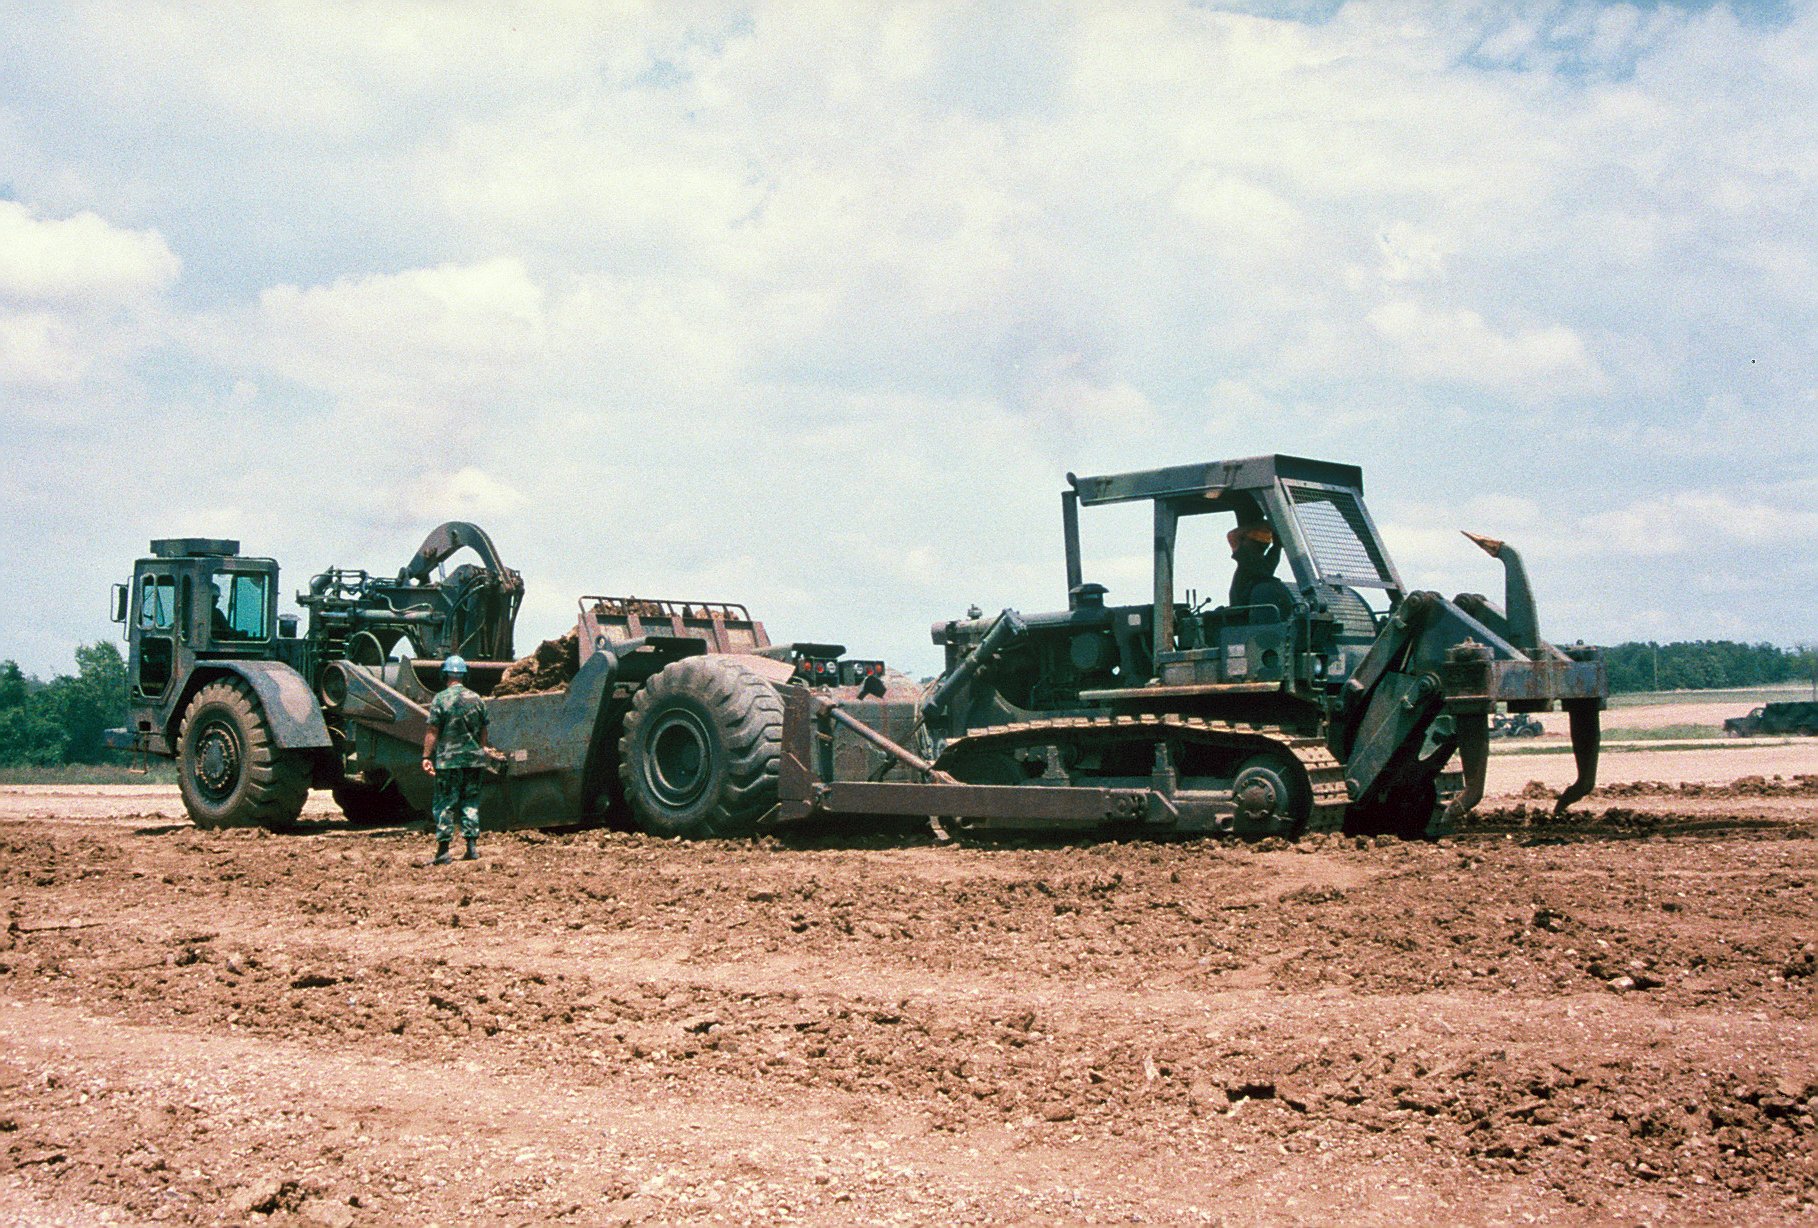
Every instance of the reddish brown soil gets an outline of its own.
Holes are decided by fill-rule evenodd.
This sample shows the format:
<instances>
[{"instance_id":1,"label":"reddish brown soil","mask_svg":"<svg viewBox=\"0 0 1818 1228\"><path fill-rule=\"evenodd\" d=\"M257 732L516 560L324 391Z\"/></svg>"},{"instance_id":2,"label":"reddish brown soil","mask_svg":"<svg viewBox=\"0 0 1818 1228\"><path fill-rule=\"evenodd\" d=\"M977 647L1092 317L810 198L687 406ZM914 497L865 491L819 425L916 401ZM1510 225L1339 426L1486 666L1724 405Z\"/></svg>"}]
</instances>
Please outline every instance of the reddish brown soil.
<instances>
[{"instance_id":1,"label":"reddish brown soil","mask_svg":"<svg viewBox=\"0 0 1818 1228\"><path fill-rule=\"evenodd\" d=\"M562 636L541 642L533 652L514 661L503 673L490 693L496 697L560 690L573 679L579 668L579 632L571 631Z\"/></svg>"},{"instance_id":2,"label":"reddish brown soil","mask_svg":"<svg viewBox=\"0 0 1818 1228\"><path fill-rule=\"evenodd\" d=\"M1817 801L1808 787L1632 788L1558 824L1538 799L1495 798L1472 827L1443 845L1320 839L1293 848L1192 843L934 845L919 831L688 845L608 832L491 836L479 864L424 869L425 837L324 823L302 836L204 832L139 810L129 790L79 808L66 796L10 797L0 828L0 1220L15 1222L535 1223L804 1222L1809 1222L1818 1216Z\"/></svg>"}]
</instances>

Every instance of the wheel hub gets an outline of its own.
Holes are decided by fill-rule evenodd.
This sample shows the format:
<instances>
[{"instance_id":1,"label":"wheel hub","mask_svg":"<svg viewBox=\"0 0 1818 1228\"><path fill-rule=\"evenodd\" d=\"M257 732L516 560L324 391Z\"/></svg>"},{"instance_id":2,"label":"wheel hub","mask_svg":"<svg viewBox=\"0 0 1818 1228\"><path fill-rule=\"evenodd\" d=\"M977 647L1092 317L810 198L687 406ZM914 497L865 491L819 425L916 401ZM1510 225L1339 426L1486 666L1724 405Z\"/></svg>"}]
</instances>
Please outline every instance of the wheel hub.
<instances>
[{"instance_id":1,"label":"wheel hub","mask_svg":"<svg viewBox=\"0 0 1818 1228\"><path fill-rule=\"evenodd\" d=\"M1286 800L1276 782L1257 772L1241 783L1236 792L1236 803L1239 810L1252 817L1279 817L1285 809Z\"/></svg>"},{"instance_id":2,"label":"wheel hub","mask_svg":"<svg viewBox=\"0 0 1818 1228\"><path fill-rule=\"evenodd\" d=\"M652 793L665 805L678 808L687 806L701 796L711 779L711 741L705 723L692 712L674 711L663 716L649 737L650 752L645 762L645 779Z\"/></svg>"},{"instance_id":3,"label":"wheel hub","mask_svg":"<svg viewBox=\"0 0 1818 1228\"><path fill-rule=\"evenodd\" d=\"M196 743L195 766L196 781L202 792L212 800L221 800L233 792L240 776L241 756L238 739L230 728L221 723L212 723L203 730Z\"/></svg>"}]
</instances>

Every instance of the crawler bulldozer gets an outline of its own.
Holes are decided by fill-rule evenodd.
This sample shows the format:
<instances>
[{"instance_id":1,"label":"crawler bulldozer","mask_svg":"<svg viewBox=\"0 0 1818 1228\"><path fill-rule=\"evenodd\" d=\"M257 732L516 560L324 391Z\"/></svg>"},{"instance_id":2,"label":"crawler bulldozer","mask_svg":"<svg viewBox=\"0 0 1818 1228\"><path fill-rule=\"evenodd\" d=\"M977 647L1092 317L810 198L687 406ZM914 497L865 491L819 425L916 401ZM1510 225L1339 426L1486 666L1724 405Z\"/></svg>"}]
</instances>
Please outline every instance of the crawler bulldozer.
<instances>
[{"instance_id":1,"label":"crawler bulldozer","mask_svg":"<svg viewBox=\"0 0 1818 1228\"><path fill-rule=\"evenodd\" d=\"M924 802L935 813L970 815L976 824L1021 827L1068 825L1289 836L1316 830L1438 836L1482 799L1487 765L1488 719L1499 703L1520 714L1562 707L1568 712L1577 778L1556 800L1562 811L1593 788L1607 681L1599 652L1581 645L1560 649L1541 638L1532 590L1520 554L1505 542L1471 536L1505 570L1504 601L1407 589L1364 503L1362 473L1353 466L1280 454L1120 474L1069 479L1062 500L1068 603L1064 610L1027 616L1012 609L933 624L933 640L946 651L946 668L922 701L920 719L928 739L925 779L964 786L945 804L937 792ZM1080 545L1080 509L1144 502L1152 506L1153 596L1141 604L1111 605L1104 586L1086 580ZM1182 528L1206 521L1230 530L1224 541L1251 549L1248 591L1224 603L1180 593L1176 577L1208 571L1222 552L1181 550ZM881 801L785 761L785 813ZM808 756L810 745L785 735L786 746Z\"/></svg>"}]
</instances>

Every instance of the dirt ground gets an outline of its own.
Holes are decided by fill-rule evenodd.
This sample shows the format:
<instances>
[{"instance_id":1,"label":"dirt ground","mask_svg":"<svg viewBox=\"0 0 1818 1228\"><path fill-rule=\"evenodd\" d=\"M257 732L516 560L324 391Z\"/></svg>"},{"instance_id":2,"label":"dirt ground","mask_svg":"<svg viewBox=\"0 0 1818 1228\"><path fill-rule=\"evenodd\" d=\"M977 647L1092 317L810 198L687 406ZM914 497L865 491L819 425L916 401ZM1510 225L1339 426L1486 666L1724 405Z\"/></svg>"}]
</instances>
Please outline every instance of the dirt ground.
<instances>
[{"instance_id":1,"label":"dirt ground","mask_svg":"<svg viewBox=\"0 0 1818 1228\"><path fill-rule=\"evenodd\" d=\"M605 831L490 836L480 863L427 869L421 833L348 828L320 798L304 834L200 833L183 821L174 790L82 787L0 790L0 1221L15 1223L545 1224L690 1223L1812 1222L1818 1219L1818 745L1803 747L1610 755L1604 789L1569 823L1551 822L1538 781L1566 756L1497 755L1494 797L1467 831L1442 844L1319 838L1302 844L934 842L916 828L689 845Z\"/></svg>"},{"instance_id":2,"label":"dirt ground","mask_svg":"<svg viewBox=\"0 0 1818 1228\"><path fill-rule=\"evenodd\" d=\"M1599 763L1599 782L1605 784L1651 781L1718 783L1751 776L1793 776L1818 772L1818 738L1765 743L1739 741L1716 748L1685 747L1675 743L1641 743L1622 753L1605 750ZM1531 743L1493 743L1487 776L1487 793L1491 796L1519 791L1527 781L1538 780L1557 791L1575 778L1576 768L1564 739L1558 747L1531 747ZM4 813L5 801L0 797L0 813Z\"/></svg>"},{"instance_id":3,"label":"dirt ground","mask_svg":"<svg viewBox=\"0 0 1818 1228\"><path fill-rule=\"evenodd\" d=\"M1606 714L1605 723L1613 728L1650 729L1666 726L1707 726L1720 728L1726 719L1746 716L1765 701L1731 700L1710 702L1691 700L1667 704L1611 707ZM1555 728L1563 735L1568 729L1569 718L1561 713L1547 713L1536 717L1551 730ZM1789 691L1782 698L1795 701L1807 699L1807 692Z\"/></svg>"}]
</instances>

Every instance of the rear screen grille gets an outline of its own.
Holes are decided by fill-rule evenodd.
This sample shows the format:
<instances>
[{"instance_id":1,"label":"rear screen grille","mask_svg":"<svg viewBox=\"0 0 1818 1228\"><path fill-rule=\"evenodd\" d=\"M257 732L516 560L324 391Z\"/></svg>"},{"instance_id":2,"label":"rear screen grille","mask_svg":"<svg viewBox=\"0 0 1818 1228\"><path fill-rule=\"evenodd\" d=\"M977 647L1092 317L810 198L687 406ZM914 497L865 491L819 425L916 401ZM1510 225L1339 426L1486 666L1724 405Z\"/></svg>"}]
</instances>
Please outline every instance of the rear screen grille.
<instances>
[{"instance_id":1,"label":"rear screen grille","mask_svg":"<svg viewBox=\"0 0 1818 1228\"><path fill-rule=\"evenodd\" d=\"M1378 546L1362 509L1354 493L1284 481L1293 504L1299 524L1323 579L1335 584L1393 587L1396 582Z\"/></svg>"},{"instance_id":2,"label":"rear screen grille","mask_svg":"<svg viewBox=\"0 0 1818 1228\"><path fill-rule=\"evenodd\" d=\"M1339 625L1339 637L1341 641L1367 644L1373 642L1379 630L1374 613L1363 597L1350 587L1328 587L1322 594L1330 612Z\"/></svg>"}]
</instances>

